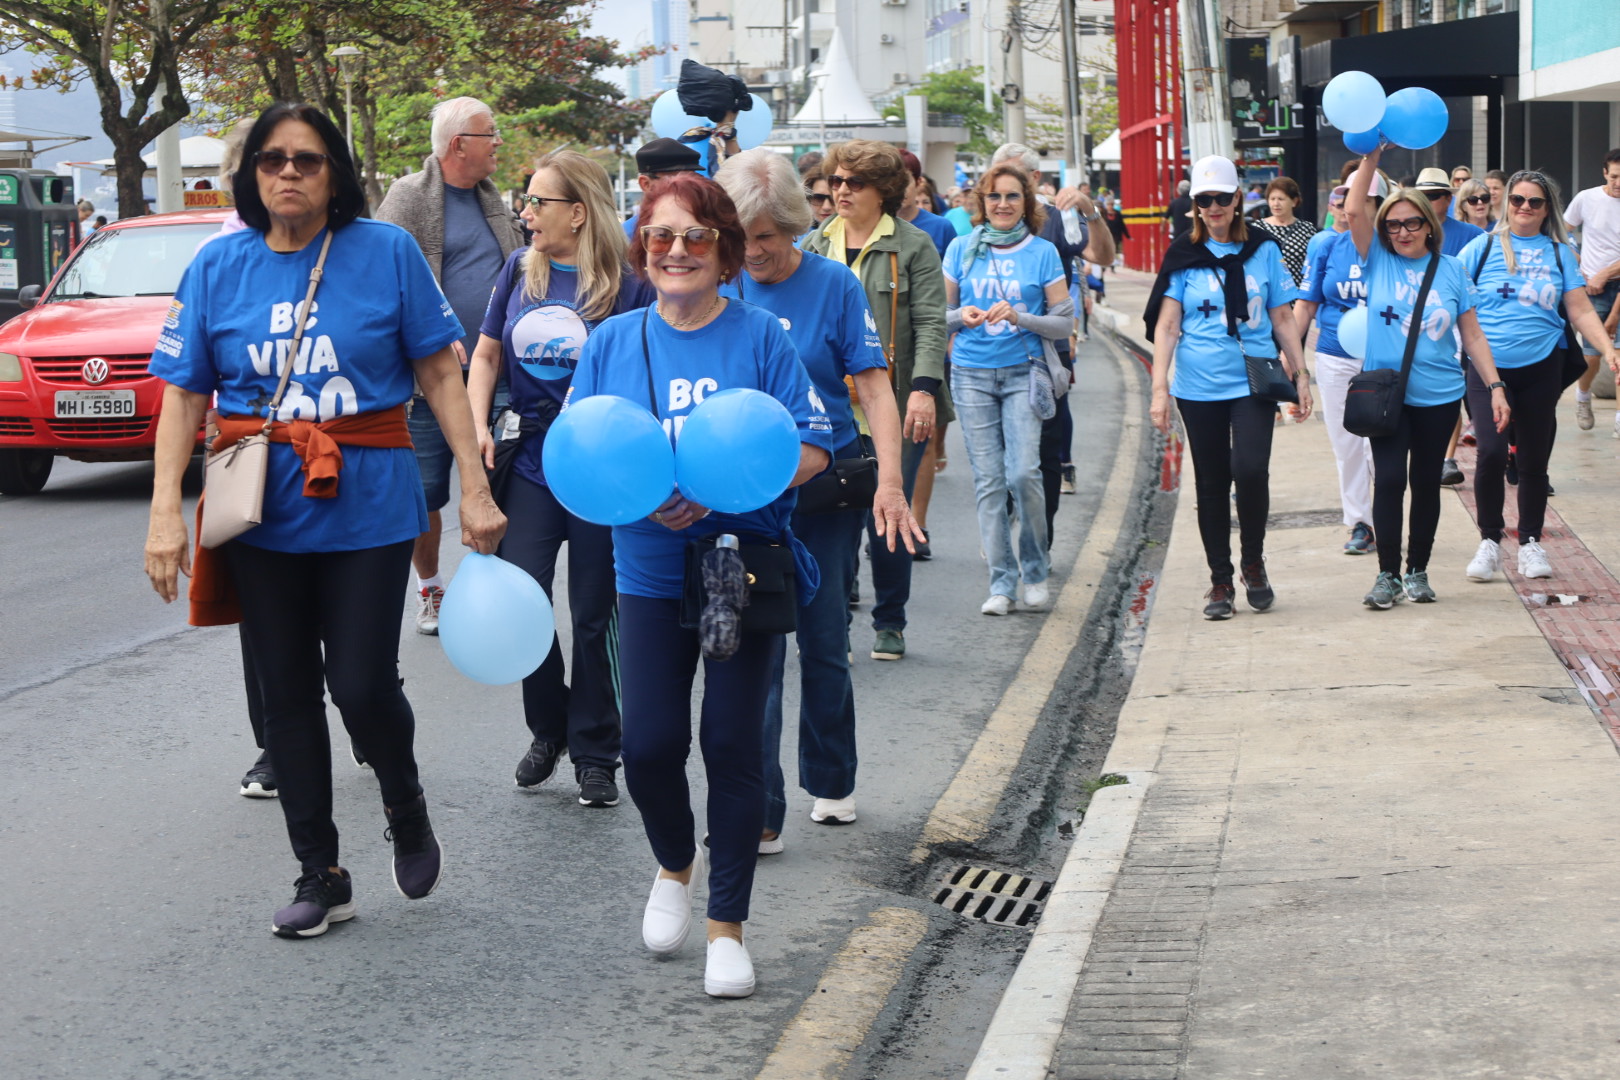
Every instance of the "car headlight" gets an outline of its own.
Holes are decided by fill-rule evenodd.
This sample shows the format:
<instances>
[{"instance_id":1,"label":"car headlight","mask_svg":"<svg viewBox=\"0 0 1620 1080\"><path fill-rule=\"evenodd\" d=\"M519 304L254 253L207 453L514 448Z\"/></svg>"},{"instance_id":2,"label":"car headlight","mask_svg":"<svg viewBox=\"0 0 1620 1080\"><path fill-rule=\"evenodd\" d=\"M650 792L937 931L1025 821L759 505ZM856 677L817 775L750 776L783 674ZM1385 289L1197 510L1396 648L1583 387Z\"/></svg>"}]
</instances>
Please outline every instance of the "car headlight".
<instances>
[{"instance_id":1,"label":"car headlight","mask_svg":"<svg viewBox=\"0 0 1620 1080\"><path fill-rule=\"evenodd\" d=\"M0 353L0 383L11 382L21 382L23 378L20 357L7 353Z\"/></svg>"}]
</instances>

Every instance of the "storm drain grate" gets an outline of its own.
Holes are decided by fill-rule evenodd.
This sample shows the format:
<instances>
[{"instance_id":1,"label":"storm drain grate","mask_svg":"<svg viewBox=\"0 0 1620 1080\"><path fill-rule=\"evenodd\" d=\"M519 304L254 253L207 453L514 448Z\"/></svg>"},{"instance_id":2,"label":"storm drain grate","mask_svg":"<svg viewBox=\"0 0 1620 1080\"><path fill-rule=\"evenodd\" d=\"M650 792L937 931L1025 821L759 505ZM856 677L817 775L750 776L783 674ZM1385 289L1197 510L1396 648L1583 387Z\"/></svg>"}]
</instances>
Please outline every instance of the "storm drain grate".
<instances>
[{"instance_id":1,"label":"storm drain grate","mask_svg":"<svg viewBox=\"0 0 1620 1080\"><path fill-rule=\"evenodd\" d=\"M960 865L948 875L933 898L935 903L965 917L996 925L1027 929L1032 928L1054 883L989 868Z\"/></svg>"}]
</instances>

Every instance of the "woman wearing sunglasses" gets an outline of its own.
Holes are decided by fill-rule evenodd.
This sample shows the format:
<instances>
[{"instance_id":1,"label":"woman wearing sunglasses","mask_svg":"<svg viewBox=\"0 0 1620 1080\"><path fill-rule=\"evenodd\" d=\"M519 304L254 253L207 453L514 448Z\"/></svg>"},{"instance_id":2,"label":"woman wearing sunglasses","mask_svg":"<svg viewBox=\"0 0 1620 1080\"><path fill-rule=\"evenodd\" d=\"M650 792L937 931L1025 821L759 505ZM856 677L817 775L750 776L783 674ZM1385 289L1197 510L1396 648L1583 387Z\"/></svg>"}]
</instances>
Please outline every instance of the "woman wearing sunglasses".
<instances>
[{"instance_id":1,"label":"woman wearing sunglasses","mask_svg":"<svg viewBox=\"0 0 1620 1080\"><path fill-rule=\"evenodd\" d=\"M191 619L200 626L239 622L257 677L248 694L263 705L263 730L294 854L300 865L293 902L273 915L272 932L287 939L315 937L355 914L351 877L342 866L334 816L326 693L378 781L393 851L393 883L410 900L428 896L444 868L414 758L414 716L398 675L399 636L414 541L427 527L427 511L405 414L415 379L439 420L460 472L462 543L493 553L505 528L478 459L472 416L453 346L465 333L409 232L365 217L366 198L341 132L311 105L279 104L262 113L247 137L233 185L236 209L248 227L203 246L185 272L148 370L167 383L158 427L146 572L166 603L178 595L177 573L191 572ZM270 440L260 524L191 560L181 510L182 480L211 396L219 412L216 451L267 430ZM275 416L267 415L307 308L301 347ZM313 303L306 303L318 265L324 274Z\"/></svg>"},{"instance_id":2,"label":"woman wearing sunglasses","mask_svg":"<svg viewBox=\"0 0 1620 1080\"><path fill-rule=\"evenodd\" d=\"M1471 179L1464 181L1456 192L1452 209L1452 217L1487 231L1491 229L1495 223L1492 217L1491 196L1485 182Z\"/></svg>"},{"instance_id":3,"label":"woman wearing sunglasses","mask_svg":"<svg viewBox=\"0 0 1620 1080\"><path fill-rule=\"evenodd\" d=\"M1199 528L1212 580L1203 614L1212 621L1230 618L1234 611L1230 497L1235 489L1240 535L1240 566L1248 604L1256 611L1268 610L1276 599L1264 565L1264 542L1269 503L1269 464L1277 405L1250 392L1245 355L1276 357L1280 346L1285 370L1295 381L1299 399L1298 422L1310 416L1311 396L1291 307L1297 291L1273 236L1245 228L1236 167L1230 160L1214 156L1201 159L1193 167L1191 192L1196 209L1192 232L1171 243L1145 310L1148 339L1154 343L1151 419L1160 432L1170 431L1172 395L1183 421L1195 470Z\"/></svg>"},{"instance_id":4,"label":"woman wearing sunglasses","mask_svg":"<svg viewBox=\"0 0 1620 1080\"><path fill-rule=\"evenodd\" d=\"M902 489L908 501L913 498L918 468L936 426L954 419L949 398L942 391L946 345L945 294L939 254L928 234L896 216L913 183L897 149L886 143L855 140L832 146L823 164L834 201L836 216L812 232L803 245L805 251L827 257L852 269L863 285L888 362L906 445L902 460ZM870 524L872 572L876 601L872 609L873 659L899 661L905 654L906 606L909 600L913 559L907 550L890 551Z\"/></svg>"},{"instance_id":5,"label":"woman wearing sunglasses","mask_svg":"<svg viewBox=\"0 0 1620 1080\"><path fill-rule=\"evenodd\" d=\"M1506 217L1489 236L1474 238L1458 258L1475 283L1478 318L1514 414L1514 458L1518 472L1517 568L1523 578L1549 578L1553 572L1542 544L1547 499L1547 466L1556 433L1556 406L1566 384L1563 375L1564 322L1561 305L1580 333L1603 344L1603 358L1614 368L1617 359L1587 293L1575 250L1569 245L1556 185L1540 172L1519 171L1509 181ZM1508 438L1487 425L1477 430L1478 452L1474 486L1481 542L1465 573L1471 581L1489 582L1501 565ZM1467 374L1467 398L1476 416L1492 394L1475 370Z\"/></svg>"},{"instance_id":6,"label":"woman wearing sunglasses","mask_svg":"<svg viewBox=\"0 0 1620 1080\"><path fill-rule=\"evenodd\" d=\"M648 518L613 529L620 618L620 658L629 677L622 686L624 775L659 867L643 916L642 941L655 954L672 954L682 947L690 931L693 896L708 879L706 993L722 997L745 997L754 990L754 971L742 939L765 814L766 794L762 768L763 714L781 635L743 633L736 653L724 662L705 660L699 737L707 781L708 858L699 845L685 770L692 740L691 697L701 646L698 631L680 625L686 546L694 540L726 533L792 547L802 594L816 592L817 567L789 529L796 493L790 490L762 509L743 514L712 512L677 491ZM657 292L654 306L608 319L585 341L567 401L608 394L648 404L673 438L706 395L736 387L761 391L779 400L797 422L801 443L794 487L822 471L830 461L831 424L780 320L762 307L723 298L718 289L743 269L747 238L731 199L711 180L685 175L653 183L644 196L640 226L630 248L630 262Z\"/></svg>"},{"instance_id":7,"label":"woman wearing sunglasses","mask_svg":"<svg viewBox=\"0 0 1620 1080\"><path fill-rule=\"evenodd\" d=\"M626 240L613 209L609 177L600 165L575 152L561 149L541 159L523 197L522 219L533 237L529 248L512 253L496 281L470 366L468 387L483 461L497 475L497 497L509 523L499 555L529 573L551 595L558 554L567 542L569 610L572 628L572 663L565 666L557 638L542 665L522 681L523 714L532 739L515 772L517 786L532 790L550 780L565 750L573 766L580 805L595 808L616 807L620 728L615 588L611 531L570 514L547 488L541 460L546 433L561 408L581 349L592 331L610 315L646 307L653 291L626 268ZM510 385L510 406L491 432L487 419L501 372Z\"/></svg>"},{"instance_id":8,"label":"woman wearing sunglasses","mask_svg":"<svg viewBox=\"0 0 1620 1080\"><path fill-rule=\"evenodd\" d=\"M1498 433L1506 429L1511 410L1474 308L1477 300L1462 261L1441 254L1441 222L1433 203L1421 189L1399 188L1385 198L1375 214L1369 211L1368 198L1382 148L1367 156L1352 177L1346 207L1353 245L1366 264L1369 315L1365 370L1401 368L1421 285L1432 261L1437 260L1431 288L1420 313L1414 357L1395 434L1369 439L1374 463L1373 524L1378 541L1380 572L1364 601L1367 607L1385 611L1404 598L1423 604L1437 599L1426 572L1439 521L1442 462L1459 414L1465 381L1454 351L1453 329L1460 332L1462 343L1485 392L1474 408L1477 433L1493 425ZM1404 580L1401 574L1401 517L1409 480L1412 494Z\"/></svg>"},{"instance_id":9,"label":"woman wearing sunglasses","mask_svg":"<svg viewBox=\"0 0 1620 1080\"><path fill-rule=\"evenodd\" d=\"M834 215L835 209L825 173L818 168L803 177L804 188L813 219L811 227L818 227L826 222Z\"/></svg>"}]
</instances>

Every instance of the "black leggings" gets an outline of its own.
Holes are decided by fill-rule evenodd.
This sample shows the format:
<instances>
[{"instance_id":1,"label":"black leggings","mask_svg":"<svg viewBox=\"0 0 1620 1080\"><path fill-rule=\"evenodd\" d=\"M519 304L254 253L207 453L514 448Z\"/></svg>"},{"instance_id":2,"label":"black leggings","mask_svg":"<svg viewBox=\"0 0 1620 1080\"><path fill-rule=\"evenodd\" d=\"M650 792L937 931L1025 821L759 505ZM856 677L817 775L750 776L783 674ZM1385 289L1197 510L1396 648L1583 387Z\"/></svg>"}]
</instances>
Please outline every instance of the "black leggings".
<instances>
[{"instance_id":1,"label":"black leggings","mask_svg":"<svg viewBox=\"0 0 1620 1080\"><path fill-rule=\"evenodd\" d=\"M1459 414L1458 401L1432 406L1403 405L1394 435L1369 439L1374 467L1373 522L1381 571L1401 574L1402 510L1408 482L1412 490L1406 568L1425 571L1432 551L1441 509L1441 476L1445 452ZM1476 435L1482 435L1481 426L1490 426L1488 406L1476 426Z\"/></svg>"},{"instance_id":2,"label":"black leggings","mask_svg":"<svg viewBox=\"0 0 1620 1080\"><path fill-rule=\"evenodd\" d=\"M1275 403L1252 396L1221 401L1198 401L1176 398L1195 471L1198 524L1213 584L1232 584L1234 571L1231 559L1231 515L1229 499L1235 485L1242 565L1249 566L1262 561L1269 504L1269 467L1276 413Z\"/></svg>"},{"instance_id":3,"label":"black leggings","mask_svg":"<svg viewBox=\"0 0 1620 1080\"><path fill-rule=\"evenodd\" d=\"M1477 462L1474 484L1480 537L1500 542L1504 532L1505 469L1512 435L1518 472L1518 537L1521 542L1542 538L1547 500L1547 468L1557 429L1556 406L1563 390L1561 357L1556 354L1522 367L1498 367L1498 378L1506 384L1506 396L1512 411L1512 424L1506 432L1497 433L1491 419L1491 394L1470 364L1466 373L1468 403L1476 420Z\"/></svg>"},{"instance_id":4,"label":"black leggings","mask_svg":"<svg viewBox=\"0 0 1620 1080\"><path fill-rule=\"evenodd\" d=\"M375 771L385 807L406 804L421 794L413 751L414 717L398 676L398 646L413 540L355 551L298 554L269 551L236 540L224 548L241 603L243 635L259 685L246 688L262 702L264 743L276 776L293 852L305 868L339 866L338 832L332 817L332 776L330 742L323 696L328 690L351 739Z\"/></svg>"}]
</instances>

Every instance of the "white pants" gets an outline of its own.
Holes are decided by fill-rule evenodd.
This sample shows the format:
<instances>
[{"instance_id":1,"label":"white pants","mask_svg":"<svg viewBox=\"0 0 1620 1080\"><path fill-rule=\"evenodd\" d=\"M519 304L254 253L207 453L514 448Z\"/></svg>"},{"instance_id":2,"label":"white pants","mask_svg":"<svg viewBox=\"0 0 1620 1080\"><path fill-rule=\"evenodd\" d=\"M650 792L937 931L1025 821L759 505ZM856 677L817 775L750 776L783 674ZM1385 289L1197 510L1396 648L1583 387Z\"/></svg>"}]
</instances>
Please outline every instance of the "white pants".
<instances>
[{"instance_id":1,"label":"white pants","mask_svg":"<svg viewBox=\"0 0 1620 1080\"><path fill-rule=\"evenodd\" d=\"M1316 376L1320 397L1320 408L1337 462L1341 500L1345 526L1352 527L1359 522L1370 524L1372 518L1371 490L1373 478L1372 456L1368 439L1348 433L1343 426L1345 402L1350 378L1362 370L1363 361L1318 351L1316 355Z\"/></svg>"}]
</instances>

